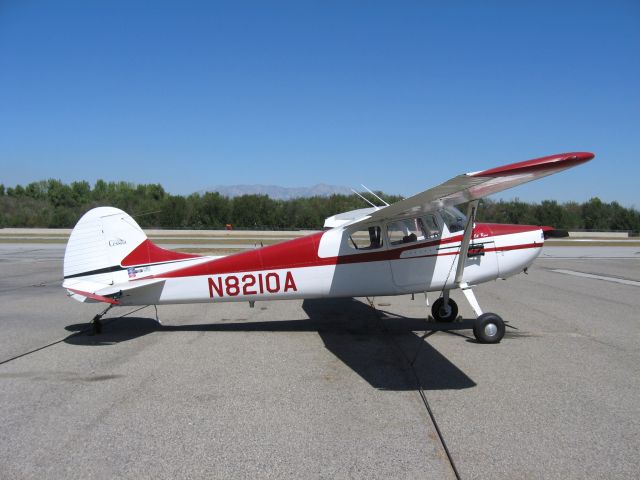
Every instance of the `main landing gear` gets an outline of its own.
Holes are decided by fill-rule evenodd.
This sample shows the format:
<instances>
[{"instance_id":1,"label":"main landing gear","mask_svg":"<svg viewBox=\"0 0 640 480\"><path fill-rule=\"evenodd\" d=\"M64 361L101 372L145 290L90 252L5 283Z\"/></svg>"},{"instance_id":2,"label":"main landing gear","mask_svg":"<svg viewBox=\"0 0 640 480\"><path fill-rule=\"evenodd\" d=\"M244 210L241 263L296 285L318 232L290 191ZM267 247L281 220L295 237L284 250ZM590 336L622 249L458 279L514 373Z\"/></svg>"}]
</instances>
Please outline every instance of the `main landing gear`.
<instances>
[{"instance_id":1,"label":"main landing gear","mask_svg":"<svg viewBox=\"0 0 640 480\"><path fill-rule=\"evenodd\" d=\"M504 322L500 316L491 312L483 313L470 286L463 282L460 287L467 300L477 316L473 326L474 336L479 343L490 344L499 343L505 335L505 326ZM458 308L456 302L449 298L449 291L445 289L443 296L434 302L432 308L432 315L435 320L441 322L452 322L457 318Z\"/></svg>"},{"instance_id":2,"label":"main landing gear","mask_svg":"<svg viewBox=\"0 0 640 480\"><path fill-rule=\"evenodd\" d=\"M479 200L470 201L468 208L467 223L465 227L458 256L454 285L460 288L477 316L473 327L474 335L479 343L499 343L505 334L505 325L503 321L498 315L491 313L483 313L470 286L462 280L467 258L477 255L469 252L476 212ZM458 309L456 303L449 298L449 290L444 289L442 297L433 303L432 314L437 321L450 322L457 318ZM449 275L444 283L448 283Z\"/></svg>"}]
</instances>

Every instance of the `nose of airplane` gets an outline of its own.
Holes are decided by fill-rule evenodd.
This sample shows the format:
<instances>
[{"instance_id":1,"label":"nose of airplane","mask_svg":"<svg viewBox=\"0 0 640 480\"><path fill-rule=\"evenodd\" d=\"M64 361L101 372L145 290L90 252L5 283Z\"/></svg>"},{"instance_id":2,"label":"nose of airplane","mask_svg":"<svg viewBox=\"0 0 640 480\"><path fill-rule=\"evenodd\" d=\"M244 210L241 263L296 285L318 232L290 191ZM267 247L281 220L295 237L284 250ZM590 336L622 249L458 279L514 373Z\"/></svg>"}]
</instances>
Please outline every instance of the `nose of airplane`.
<instances>
[{"instance_id":1,"label":"nose of airplane","mask_svg":"<svg viewBox=\"0 0 640 480\"><path fill-rule=\"evenodd\" d=\"M532 225L506 224L482 224L480 231L483 232L484 236L492 237L495 245L496 256L498 264L499 276L505 278L521 272L530 265L540 253L544 242L544 229L553 230L551 227L543 227Z\"/></svg>"}]
</instances>

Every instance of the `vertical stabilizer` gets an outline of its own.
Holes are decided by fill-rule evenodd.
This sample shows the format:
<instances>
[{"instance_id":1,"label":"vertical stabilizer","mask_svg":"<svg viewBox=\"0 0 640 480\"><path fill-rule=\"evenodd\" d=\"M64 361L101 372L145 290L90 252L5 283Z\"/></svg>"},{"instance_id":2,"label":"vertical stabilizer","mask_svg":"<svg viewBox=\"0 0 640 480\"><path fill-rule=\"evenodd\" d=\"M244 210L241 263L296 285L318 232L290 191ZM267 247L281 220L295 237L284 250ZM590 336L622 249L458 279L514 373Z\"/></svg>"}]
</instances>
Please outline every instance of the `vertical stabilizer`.
<instances>
[{"instance_id":1,"label":"vertical stabilizer","mask_svg":"<svg viewBox=\"0 0 640 480\"><path fill-rule=\"evenodd\" d=\"M78 222L72 232L66 247L64 262L64 281L82 277L93 282L107 284L113 283L112 273L121 268L121 261L148 238L132 217L123 211L112 207L98 207L87 212Z\"/></svg>"}]
</instances>

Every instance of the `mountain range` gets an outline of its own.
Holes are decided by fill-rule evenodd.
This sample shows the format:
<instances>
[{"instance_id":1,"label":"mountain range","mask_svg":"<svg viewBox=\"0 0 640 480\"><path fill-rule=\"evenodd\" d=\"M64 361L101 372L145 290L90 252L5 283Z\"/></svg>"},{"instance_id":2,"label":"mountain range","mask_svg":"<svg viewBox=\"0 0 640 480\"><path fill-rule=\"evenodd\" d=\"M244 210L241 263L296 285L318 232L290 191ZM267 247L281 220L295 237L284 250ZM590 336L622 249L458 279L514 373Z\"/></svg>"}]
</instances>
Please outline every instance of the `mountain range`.
<instances>
[{"instance_id":1,"label":"mountain range","mask_svg":"<svg viewBox=\"0 0 640 480\"><path fill-rule=\"evenodd\" d=\"M316 196L321 196L326 197L335 194L351 195L354 193L347 187L323 184L319 184L309 187L285 187L273 185L219 185L207 188L198 193L213 192L217 192L224 196L231 198L244 195L266 195L273 199L283 200L287 200L295 198L306 198Z\"/></svg>"}]
</instances>

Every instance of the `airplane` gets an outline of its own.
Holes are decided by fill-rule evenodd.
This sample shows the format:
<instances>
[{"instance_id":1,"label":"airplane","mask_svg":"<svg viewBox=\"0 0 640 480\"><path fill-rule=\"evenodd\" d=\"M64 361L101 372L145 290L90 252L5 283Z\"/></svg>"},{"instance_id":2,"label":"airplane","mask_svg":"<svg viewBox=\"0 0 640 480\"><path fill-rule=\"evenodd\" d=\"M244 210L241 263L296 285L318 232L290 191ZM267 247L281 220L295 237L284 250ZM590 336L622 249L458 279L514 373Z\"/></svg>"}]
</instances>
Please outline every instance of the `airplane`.
<instances>
[{"instance_id":1,"label":"airplane","mask_svg":"<svg viewBox=\"0 0 640 480\"><path fill-rule=\"evenodd\" d=\"M139 306L188 303L249 302L273 300L352 297L370 297L435 292L441 293L431 307L431 314L437 322L452 322L458 317L458 307L449 292L459 289L474 311L473 333L479 343L499 343L505 334L505 323L498 314L482 311L472 288L481 283L507 278L527 270L540 253L545 239L553 231L552 227L482 223L475 222L479 200L489 195L585 163L595 157L590 152L574 152L549 156L459 175L437 186L390 205L371 207L338 214L326 219L324 231L280 243L221 257L203 256L166 250L151 242L132 217L115 207L97 207L84 214L73 229L65 250L63 287L70 297L81 302L104 302L108 307L92 319L94 333L100 333L102 317L114 306ZM467 203L466 216L455 207Z\"/></svg>"}]
</instances>

